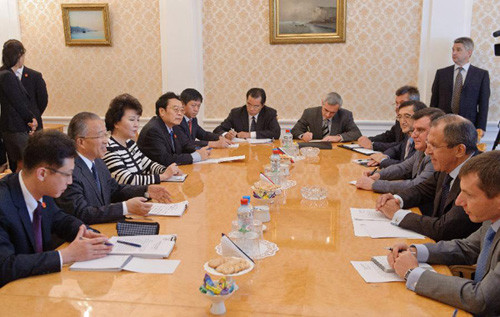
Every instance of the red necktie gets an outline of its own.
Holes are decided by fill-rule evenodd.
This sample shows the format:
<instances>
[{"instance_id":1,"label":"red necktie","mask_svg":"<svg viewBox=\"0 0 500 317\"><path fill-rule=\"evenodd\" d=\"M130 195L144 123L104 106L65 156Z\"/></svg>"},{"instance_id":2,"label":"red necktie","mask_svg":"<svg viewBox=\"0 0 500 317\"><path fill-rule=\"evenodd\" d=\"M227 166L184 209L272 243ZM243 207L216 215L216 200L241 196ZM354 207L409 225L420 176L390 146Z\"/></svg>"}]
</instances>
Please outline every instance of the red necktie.
<instances>
[{"instance_id":1,"label":"red necktie","mask_svg":"<svg viewBox=\"0 0 500 317\"><path fill-rule=\"evenodd\" d=\"M191 135L192 133L192 120L189 120L189 129Z\"/></svg>"}]
</instances>

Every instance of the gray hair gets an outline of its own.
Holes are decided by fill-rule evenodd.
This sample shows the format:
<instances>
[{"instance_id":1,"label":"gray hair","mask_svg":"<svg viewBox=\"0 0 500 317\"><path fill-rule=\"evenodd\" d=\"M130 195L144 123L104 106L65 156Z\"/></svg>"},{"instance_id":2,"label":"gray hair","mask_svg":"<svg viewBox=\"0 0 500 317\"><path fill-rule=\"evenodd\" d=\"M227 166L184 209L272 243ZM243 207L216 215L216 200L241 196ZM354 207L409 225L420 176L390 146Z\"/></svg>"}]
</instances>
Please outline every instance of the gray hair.
<instances>
[{"instance_id":1,"label":"gray hair","mask_svg":"<svg viewBox=\"0 0 500 317\"><path fill-rule=\"evenodd\" d=\"M338 93L334 92L331 92L327 94L324 100L324 102L330 105L337 105L342 106L342 102L343 102L341 97Z\"/></svg>"},{"instance_id":2,"label":"gray hair","mask_svg":"<svg viewBox=\"0 0 500 317\"><path fill-rule=\"evenodd\" d=\"M68 135L71 139L76 141L77 137L85 137L87 134L87 122L91 120L99 120L101 119L97 114L89 112L80 112L73 117L70 122L68 128Z\"/></svg>"},{"instance_id":3,"label":"gray hair","mask_svg":"<svg viewBox=\"0 0 500 317\"><path fill-rule=\"evenodd\" d=\"M460 37L454 40L455 45L456 44L460 43L464 45L465 49L468 51L473 51L474 49L474 43L472 39L468 37Z\"/></svg>"},{"instance_id":4,"label":"gray hair","mask_svg":"<svg viewBox=\"0 0 500 317\"><path fill-rule=\"evenodd\" d=\"M443 131L445 141L448 147L451 148L456 146L462 144L466 147L466 153L470 154L477 151L477 145L476 147L477 137L477 132L475 127L472 122L465 118L458 115L452 114L447 114L438 118L431 123L431 127L435 127L441 124L445 125L444 126Z\"/></svg>"}]
</instances>

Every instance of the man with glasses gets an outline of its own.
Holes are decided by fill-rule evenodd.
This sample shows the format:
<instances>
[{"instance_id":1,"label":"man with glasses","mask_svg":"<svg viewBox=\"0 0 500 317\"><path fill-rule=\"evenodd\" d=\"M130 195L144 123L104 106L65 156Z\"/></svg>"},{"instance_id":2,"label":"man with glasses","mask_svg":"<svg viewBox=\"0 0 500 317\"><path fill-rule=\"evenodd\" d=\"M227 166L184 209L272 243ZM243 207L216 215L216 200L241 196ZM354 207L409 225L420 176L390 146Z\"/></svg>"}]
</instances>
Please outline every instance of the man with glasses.
<instances>
[{"instance_id":1,"label":"man with glasses","mask_svg":"<svg viewBox=\"0 0 500 317\"><path fill-rule=\"evenodd\" d=\"M68 128L68 135L75 141L78 154L75 159L75 168L73 172L73 181L57 201L58 205L64 210L80 219L87 224L111 222L123 219L126 214L130 213L145 216L150 210L152 205L146 202L148 198L154 199L162 202L169 201L169 194L164 187L157 185L128 185L118 184L111 175L102 158L106 151L109 135L106 131L104 121L94 113L82 112L73 117Z\"/></svg>"},{"instance_id":2,"label":"man with glasses","mask_svg":"<svg viewBox=\"0 0 500 317\"><path fill-rule=\"evenodd\" d=\"M426 108L425 104L419 101L406 101L400 105L396 119L398 121L402 131L405 135L405 138L397 144L389 148L383 153L375 153L370 156L371 160L367 164L367 166L376 166L380 165L381 169L401 162L411 157L415 152L414 141L410 136L412 129L413 121L412 116L417 111Z\"/></svg>"},{"instance_id":3,"label":"man with glasses","mask_svg":"<svg viewBox=\"0 0 500 317\"><path fill-rule=\"evenodd\" d=\"M427 136L430 130L431 122L444 115L444 112L439 109L433 108L427 108L416 111L412 116L413 122L413 132L411 132L411 137L414 141L416 153L408 159L398 164L392 165L373 174L371 171L365 172L363 177L357 180L356 187L360 189L371 190L381 193L396 193L402 190L416 185L426 180L434 174L434 169L430 157L425 152L427 145ZM432 213L432 205L428 204L430 208L425 208Z\"/></svg>"},{"instance_id":4,"label":"man with glasses","mask_svg":"<svg viewBox=\"0 0 500 317\"><path fill-rule=\"evenodd\" d=\"M372 149L376 151L384 151L400 142L404 139L405 135L401 130L400 126L398 121L396 120L395 124L388 130L378 135L371 137L361 136L358 140L358 144L363 147L368 149ZM395 100L394 104L396 116L398 112L400 106L403 102L411 100L418 101L420 100L419 90L415 87L406 85L401 87L396 90L395 95Z\"/></svg>"},{"instance_id":5,"label":"man with glasses","mask_svg":"<svg viewBox=\"0 0 500 317\"><path fill-rule=\"evenodd\" d=\"M105 257L113 247L106 243L107 237L88 230L84 224L79 219L67 214L57 207L53 199L59 197L72 181L72 172L74 168L74 159L77 154L74 143L68 136L59 131L38 131L29 139L24 152L24 165L21 172L5 176L0 181L0 287L14 280L30 276L52 273L61 271L63 264L79 261L85 261ZM66 247L55 252L52 234L71 243Z\"/></svg>"},{"instance_id":6,"label":"man with glasses","mask_svg":"<svg viewBox=\"0 0 500 317\"><path fill-rule=\"evenodd\" d=\"M277 118L277 111L270 107L266 106L266 94L263 88L251 88L246 95L246 105L231 110L228 116L219 126L215 128L213 132L217 134L221 134L228 139L231 140L236 137L240 138L263 139L261 138L279 139L281 131Z\"/></svg>"},{"instance_id":7,"label":"man with glasses","mask_svg":"<svg viewBox=\"0 0 500 317\"><path fill-rule=\"evenodd\" d=\"M400 192L396 195L386 194L379 197L376 203L376 209L382 212L387 218L392 219L393 224L425 235L437 241L465 238L479 228L479 224L472 223L462 207L455 205L455 200L460 191L460 179L458 175L463 164L473 156L477 150L476 146L477 134L475 127L470 121L458 115L449 114L439 118L431 123L431 128L428 135L426 153L430 157L435 170L434 175L423 182ZM432 215L420 215L404 209L420 206L429 201L434 201Z\"/></svg>"},{"instance_id":8,"label":"man with glasses","mask_svg":"<svg viewBox=\"0 0 500 317\"><path fill-rule=\"evenodd\" d=\"M182 104L178 96L172 92L167 92L158 99L156 103L156 116L152 117L148 123L143 128L140 133L137 144L141 151L152 160L165 166L169 166L173 163L177 163L178 165L189 164L205 160L210 156L210 148L206 146L196 151L195 145L185 138L177 137L182 133L182 129L178 126L183 119L184 112Z\"/></svg>"},{"instance_id":9,"label":"man with glasses","mask_svg":"<svg viewBox=\"0 0 500 317\"><path fill-rule=\"evenodd\" d=\"M357 140L362 135L354 121L352 112L348 110L341 108L343 101L340 95L335 92L330 92L322 101L320 107L313 107L305 109L301 117L292 129L291 132L294 138L308 142L314 139L329 142L345 142Z\"/></svg>"}]
</instances>

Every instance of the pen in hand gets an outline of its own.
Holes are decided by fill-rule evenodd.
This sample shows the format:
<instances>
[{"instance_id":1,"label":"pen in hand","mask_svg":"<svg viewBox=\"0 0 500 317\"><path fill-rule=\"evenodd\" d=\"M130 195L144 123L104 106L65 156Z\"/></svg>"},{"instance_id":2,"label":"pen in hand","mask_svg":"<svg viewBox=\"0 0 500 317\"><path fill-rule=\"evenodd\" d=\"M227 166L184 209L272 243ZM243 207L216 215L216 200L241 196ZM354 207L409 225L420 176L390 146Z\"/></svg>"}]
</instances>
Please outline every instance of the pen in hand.
<instances>
[{"instance_id":1,"label":"pen in hand","mask_svg":"<svg viewBox=\"0 0 500 317\"><path fill-rule=\"evenodd\" d=\"M370 176L373 176L378 169L378 167L376 167L370 174Z\"/></svg>"},{"instance_id":2,"label":"pen in hand","mask_svg":"<svg viewBox=\"0 0 500 317\"><path fill-rule=\"evenodd\" d=\"M388 250L392 252L393 252L393 248L391 247L384 247L384 249ZM412 251L411 251L408 249L409 252L416 257L416 252ZM398 253L400 253L405 251L407 250L400 249Z\"/></svg>"}]
</instances>

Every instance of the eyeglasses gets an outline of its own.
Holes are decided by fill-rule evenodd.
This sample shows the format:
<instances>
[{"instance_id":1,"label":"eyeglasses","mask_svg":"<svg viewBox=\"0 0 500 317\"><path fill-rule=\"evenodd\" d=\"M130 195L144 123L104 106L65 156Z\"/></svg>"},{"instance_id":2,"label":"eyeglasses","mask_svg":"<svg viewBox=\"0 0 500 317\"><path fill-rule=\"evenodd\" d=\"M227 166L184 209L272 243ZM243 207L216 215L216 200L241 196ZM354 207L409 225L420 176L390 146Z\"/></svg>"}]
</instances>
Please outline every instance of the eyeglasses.
<instances>
[{"instance_id":1,"label":"eyeglasses","mask_svg":"<svg viewBox=\"0 0 500 317\"><path fill-rule=\"evenodd\" d=\"M61 171L58 170L50 167L45 167L45 169L52 171L52 172L60 174L66 177L72 177L72 173L69 173Z\"/></svg>"},{"instance_id":2,"label":"eyeglasses","mask_svg":"<svg viewBox=\"0 0 500 317\"><path fill-rule=\"evenodd\" d=\"M108 131L104 132L106 133L100 133L96 136L80 136L80 138L85 139L105 139L103 138L109 139L111 135L112 134Z\"/></svg>"},{"instance_id":3,"label":"eyeglasses","mask_svg":"<svg viewBox=\"0 0 500 317\"><path fill-rule=\"evenodd\" d=\"M427 141L426 142L427 147L433 149L446 148L450 148L450 146L446 145L441 145L439 146L433 145Z\"/></svg>"},{"instance_id":4,"label":"eyeglasses","mask_svg":"<svg viewBox=\"0 0 500 317\"><path fill-rule=\"evenodd\" d=\"M173 112L178 113L182 113L180 114L184 113L184 109L181 107L174 107L172 108L172 107L168 109L171 109Z\"/></svg>"},{"instance_id":5,"label":"eyeglasses","mask_svg":"<svg viewBox=\"0 0 500 317\"><path fill-rule=\"evenodd\" d=\"M247 103L247 107L251 108L252 109L256 109L256 110L261 108L262 107L264 106L260 105L251 105Z\"/></svg>"},{"instance_id":6,"label":"eyeglasses","mask_svg":"<svg viewBox=\"0 0 500 317\"><path fill-rule=\"evenodd\" d=\"M403 115L398 115L396 116L396 120L400 121L402 119L409 120L413 117L412 116L411 114L405 114L402 116Z\"/></svg>"}]
</instances>

